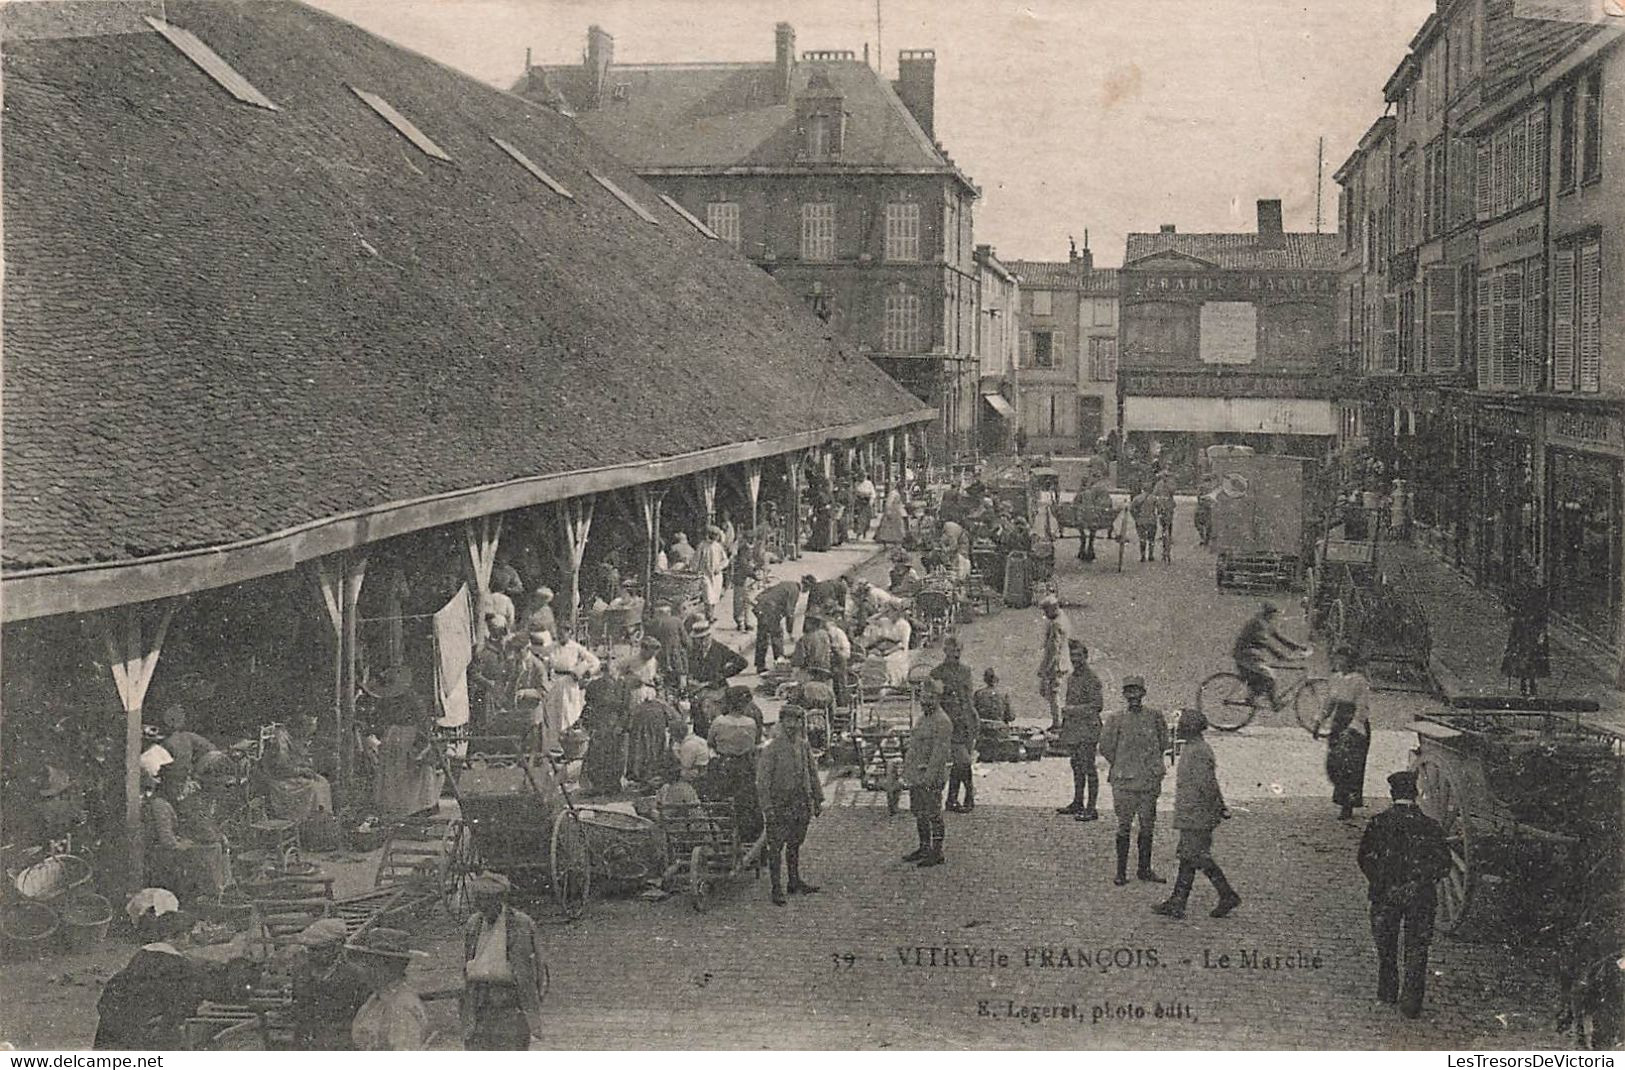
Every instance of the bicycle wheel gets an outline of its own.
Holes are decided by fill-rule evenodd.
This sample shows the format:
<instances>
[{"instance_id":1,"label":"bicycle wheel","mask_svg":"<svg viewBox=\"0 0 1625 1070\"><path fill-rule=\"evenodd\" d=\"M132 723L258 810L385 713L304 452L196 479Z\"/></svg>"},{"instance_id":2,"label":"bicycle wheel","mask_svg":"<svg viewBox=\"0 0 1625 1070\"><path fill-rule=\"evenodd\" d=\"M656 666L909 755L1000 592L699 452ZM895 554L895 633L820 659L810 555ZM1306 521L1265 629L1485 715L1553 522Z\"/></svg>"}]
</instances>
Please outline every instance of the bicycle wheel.
<instances>
[{"instance_id":1,"label":"bicycle wheel","mask_svg":"<svg viewBox=\"0 0 1625 1070\"><path fill-rule=\"evenodd\" d=\"M1307 678L1298 689L1293 700L1294 714L1298 723L1315 738L1319 738L1319 725L1324 716L1328 681L1320 678Z\"/></svg>"},{"instance_id":2,"label":"bicycle wheel","mask_svg":"<svg viewBox=\"0 0 1625 1070\"><path fill-rule=\"evenodd\" d=\"M563 913L571 920L578 920L583 914L590 894L591 870L586 835L577 814L568 808L560 812L554 822L550 842L549 861L552 892Z\"/></svg>"},{"instance_id":3,"label":"bicycle wheel","mask_svg":"<svg viewBox=\"0 0 1625 1070\"><path fill-rule=\"evenodd\" d=\"M1211 726L1222 731L1235 731L1249 723L1255 714L1246 682L1235 673L1221 671L1213 674L1202 681L1196 694L1197 709L1204 715Z\"/></svg>"}]
</instances>

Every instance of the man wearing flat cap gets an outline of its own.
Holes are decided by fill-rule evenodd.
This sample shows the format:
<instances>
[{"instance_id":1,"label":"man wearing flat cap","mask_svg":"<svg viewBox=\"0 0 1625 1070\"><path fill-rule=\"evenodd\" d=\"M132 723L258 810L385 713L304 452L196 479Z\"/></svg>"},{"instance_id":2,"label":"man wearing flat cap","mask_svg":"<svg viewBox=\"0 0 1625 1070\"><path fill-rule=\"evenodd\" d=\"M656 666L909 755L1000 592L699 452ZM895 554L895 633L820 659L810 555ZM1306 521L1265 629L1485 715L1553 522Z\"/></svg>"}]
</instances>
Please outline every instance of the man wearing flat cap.
<instances>
[{"instance_id":1,"label":"man wearing flat cap","mask_svg":"<svg viewBox=\"0 0 1625 1070\"><path fill-rule=\"evenodd\" d=\"M541 957L534 922L527 915L507 905L511 882L499 873L479 873L467 885L476 910L465 925L464 990L459 1010L465 1050L526 1050L541 1031Z\"/></svg>"},{"instance_id":2,"label":"man wearing flat cap","mask_svg":"<svg viewBox=\"0 0 1625 1070\"><path fill-rule=\"evenodd\" d=\"M943 817L943 794L953 756L953 724L943 705L944 688L940 679L928 678L921 693L925 714L914 728L904 759L904 775L908 785L911 811L915 819L920 843L917 849L904 857L904 861L917 863L921 868L939 865L944 862L945 827Z\"/></svg>"},{"instance_id":3,"label":"man wearing flat cap","mask_svg":"<svg viewBox=\"0 0 1625 1070\"><path fill-rule=\"evenodd\" d=\"M800 868L800 848L805 839L810 820L821 813L823 802L822 788L805 730L805 712L800 706L789 704L781 709L778 730L763 749L757 761L756 780L758 799L766 824L766 847L770 868L772 903L784 906L786 885L781 885L780 856L782 852L788 873L788 891L792 894L813 894L819 888L802 880Z\"/></svg>"},{"instance_id":4,"label":"man wearing flat cap","mask_svg":"<svg viewBox=\"0 0 1625 1070\"><path fill-rule=\"evenodd\" d=\"M698 689L693 714L695 732L703 736L707 734L712 719L719 714L731 678L746 670L749 664L745 658L715 638L713 622L696 617L690 625L689 677Z\"/></svg>"},{"instance_id":5,"label":"man wearing flat cap","mask_svg":"<svg viewBox=\"0 0 1625 1070\"><path fill-rule=\"evenodd\" d=\"M1452 862L1441 825L1417 806L1417 778L1414 772L1400 771L1388 776L1393 806L1370 819L1358 849L1358 864L1369 883L1370 921L1378 957L1378 1000L1398 1004L1406 1018L1418 1017L1423 1002L1436 899L1435 883L1449 873Z\"/></svg>"},{"instance_id":6,"label":"man wearing flat cap","mask_svg":"<svg viewBox=\"0 0 1625 1070\"><path fill-rule=\"evenodd\" d=\"M1117 820L1115 884L1127 885L1127 857L1136 817L1139 823L1137 842L1138 858L1137 879L1160 884L1167 882L1151 868L1157 802L1165 774L1164 755L1169 749L1169 729L1162 711L1142 704L1147 691L1144 677L1130 674L1121 684L1125 708L1110 715L1103 726L1099 749L1110 764L1109 778Z\"/></svg>"}]
</instances>

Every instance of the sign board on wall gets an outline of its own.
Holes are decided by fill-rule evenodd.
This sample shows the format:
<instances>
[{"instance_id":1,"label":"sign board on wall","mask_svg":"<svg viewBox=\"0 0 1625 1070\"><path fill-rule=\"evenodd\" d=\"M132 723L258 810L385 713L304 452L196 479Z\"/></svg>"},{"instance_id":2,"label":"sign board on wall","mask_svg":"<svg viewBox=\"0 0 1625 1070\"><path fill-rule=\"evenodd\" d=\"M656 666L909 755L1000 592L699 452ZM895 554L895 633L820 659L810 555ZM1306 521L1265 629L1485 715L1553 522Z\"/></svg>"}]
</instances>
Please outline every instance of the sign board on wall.
<instances>
[{"instance_id":1,"label":"sign board on wall","mask_svg":"<svg viewBox=\"0 0 1625 1070\"><path fill-rule=\"evenodd\" d=\"M1124 425L1128 431L1171 431L1291 434L1330 436L1337 434L1337 421L1334 403L1329 400L1289 398L1130 397L1125 398Z\"/></svg>"},{"instance_id":2,"label":"sign board on wall","mask_svg":"<svg viewBox=\"0 0 1625 1070\"><path fill-rule=\"evenodd\" d=\"M1203 302L1200 311L1199 355L1202 363L1217 364L1248 364L1255 361L1257 353L1257 321L1256 306L1250 302L1220 302Z\"/></svg>"}]
</instances>

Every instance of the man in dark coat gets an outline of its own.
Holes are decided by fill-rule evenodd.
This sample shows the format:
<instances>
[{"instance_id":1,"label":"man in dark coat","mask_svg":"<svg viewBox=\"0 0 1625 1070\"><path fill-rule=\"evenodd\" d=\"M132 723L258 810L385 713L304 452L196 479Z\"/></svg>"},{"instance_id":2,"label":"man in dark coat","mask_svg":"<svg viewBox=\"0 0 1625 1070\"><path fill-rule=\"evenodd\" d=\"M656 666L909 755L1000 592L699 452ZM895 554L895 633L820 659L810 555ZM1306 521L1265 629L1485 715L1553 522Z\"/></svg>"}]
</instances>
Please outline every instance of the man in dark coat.
<instances>
[{"instance_id":1,"label":"man in dark coat","mask_svg":"<svg viewBox=\"0 0 1625 1070\"><path fill-rule=\"evenodd\" d=\"M1417 807L1417 774L1403 770L1388 776L1394 806L1370 819L1358 850L1358 864L1369 883L1370 919L1378 957L1378 999L1386 1003L1398 1003L1402 1014L1409 1018L1418 1017L1423 1002L1436 898L1435 883L1450 871L1452 861L1440 824ZM1401 966L1400 940L1403 932L1403 970Z\"/></svg>"},{"instance_id":2,"label":"man in dark coat","mask_svg":"<svg viewBox=\"0 0 1625 1070\"><path fill-rule=\"evenodd\" d=\"M905 862L915 862L922 868L944 863L945 828L942 816L942 795L952 757L952 722L942 707L943 689L940 680L928 679L922 698L925 713L915 726L904 759L904 774L909 786L910 808L915 818L920 843L917 849L904 857Z\"/></svg>"},{"instance_id":3,"label":"man in dark coat","mask_svg":"<svg viewBox=\"0 0 1625 1070\"><path fill-rule=\"evenodd\" d=\"M1098 820L1097 802L1099 783L1096 761L1102 730L1103 691L1101 681L1088 665L1088 649L1081 641L1070 640L1069 653L1073 671L1067 679L1063 719L1056 743L1068 749L1073 779L1073 798L1069 804L1057 809L1057 814L1073 816L1078 821Z\"/></svg>"},{"instance_id":4,"label":"man in dark coat","mask_svg":"<svg viewBox=\"0 0 1625 1070\"><path fill-rule=\"evenodd\" d=\"M689 641L682 622L675 614L669 601L656 602L654 615L645 625L645 634L660 641L661 645L660 660L661 674L668 687L679 689L684 686L689 672L688 657Z\"/></svg>"},{"instance_id":5,"label":"man in dark coat","mask_svg":"<svg viewBox=\"0 0 1625 1070\"><path fill-rule=\"evenodd\" d=\"M814 894L820 889L802 879L800 867L800 848L805 839L810 821L821 813L823 802L822 788L805 730L805 710L789 703L781 709L778 731L761 751L757 760L756 781L758 800L766 825L766 848L770 869L772 903L784 906L786 886L790 894ZM781 885L780 867L781 851L787 869L788 885Z\"/></svg>"},{"instance_id":6,"label":"man in dark coat","mask_svg":"<svg viewBox=\"0 0 1625 1070\"><path fill-rule=\"evenodd\" d=\"M973 672L960 659L962 650L960 640L953 635L943 642L943 660L930 672L930 677L940 682L943 688L942 706L952 723L952 760L948 781L946 809L952 812L968 813L974 808L973 752L978 730L978 721L974 706ZM959 802L960 786L964 787L964 802Z\"/></svg>"},{"instance_id":7,"label":"man in dark coat","mask_svg":"<svg viewBox=\"0 0 1625 1070\"><path fill-rule=\"evenodd\" d=\"M1220 822L1230 816L1217 779L1215 755L1203 735L1209 723L1199 710L1189 709L1179 712L1175 733L1183 742L1176 775L1174 826L1180 832L1176 851L1179 867L1171 897L1152 908L1155 913L1179 919L1185 916L1186 904L1198 870L1206 875L1220 897L1211 913L1211 917L1224 918L1240 905L1241 900L1212 856L1213 832Z\"/></svg>"},{"instance_id":8,"label":"man in dark coat","mask_svg":"<svg viewBox=\"0 0 1625 1070\"><path fill-rule=\"evenodd\" d=\"M793 630L795 611L801 595L801 585L793 580L784 580L758 594L755 610L757 621L755 644L755 667L759 674L767 671L766 659L770 646L775 660L783 657L786 634Z\"/></svg>"},{"instance_id":9,"label":"man in dark coat","mask_svg":"<svg viewBox=\"0 0 1625 1070\"><path fill-rule=\"evenodd\" d=\"M749 663L735 651L714 638L712 624L702 618L692 622L690 628L692 644L688 656L689 679L700 691L693 707L694 732L705 737L712 717L721 711L723 699L731 678L745 670Z\"/></svg>"},{"instance_id":10,"label":"man in dark coat","mask_svg":"<svg viewBox=\"0 0 1625 1070\"><path fill-rule=\"evenodd\" d=\"M106 981L97 1005L98 1025L92 1047L96 1050L167 1051L182 1048L181 1025L202 1001L208 979L205 969L185 956L177 945L183 946L194 919L184 912L172 911L156 916L151 927L155 940L139 949L126 965Z\"/></svg>"}]
</instances>

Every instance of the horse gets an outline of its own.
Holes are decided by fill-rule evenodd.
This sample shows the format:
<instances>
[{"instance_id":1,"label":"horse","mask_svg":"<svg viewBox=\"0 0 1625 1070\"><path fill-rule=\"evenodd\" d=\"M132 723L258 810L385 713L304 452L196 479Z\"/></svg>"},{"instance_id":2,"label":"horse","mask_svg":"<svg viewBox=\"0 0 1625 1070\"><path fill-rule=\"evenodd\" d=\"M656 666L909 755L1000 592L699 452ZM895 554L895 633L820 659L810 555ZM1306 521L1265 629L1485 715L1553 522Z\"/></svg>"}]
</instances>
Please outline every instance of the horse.
<instances>
[{"instance_id":1,"label":"horse","mask_svg":"<svg viewBox=\"0 0 1625 1070\"><path fill-rule=\"evenodd\" d=\"M1056 502L1049 507L1057 526L1057 539L1064 537L1070 528L1079 532L1078 561L1095 561L1095 538L1099 531L1110 532L1116 519L1116 512L1109 492L1103 486L1082 491L1072 502Z\"/></svg>"}]
</instances>

